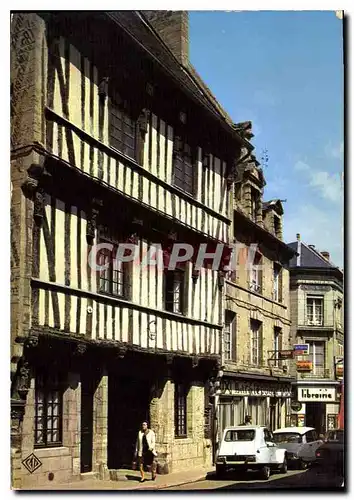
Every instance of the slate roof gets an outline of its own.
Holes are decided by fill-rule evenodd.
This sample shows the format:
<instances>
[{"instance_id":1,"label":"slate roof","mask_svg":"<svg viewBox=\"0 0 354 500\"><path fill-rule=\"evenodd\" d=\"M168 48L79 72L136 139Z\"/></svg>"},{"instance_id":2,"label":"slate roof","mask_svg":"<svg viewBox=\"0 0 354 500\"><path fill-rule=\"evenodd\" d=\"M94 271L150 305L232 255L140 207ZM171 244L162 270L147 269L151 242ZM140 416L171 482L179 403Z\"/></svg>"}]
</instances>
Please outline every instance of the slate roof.
<instances>
[{"instance_id":1,"label":"slate roof","mask_svg":"<svg viewBox=\"0 0 354 500\"><path fill-rule=\"evenodd\" d=\"M181 64L166 45L143 14L138 11L110 11L105 14L109 17L127 33L143 50L156 59L163 68L190 94L206 109L216 117L235 138L250 150L255 149L236 129L230 117L218 102L191 64L186 67Z\"/></svg>"},{"instance_id":2,"label":"slate roof","mask_svg":"<svg viewBox=\"0 0 354 500\"><path fill-rule=\"evenodd\" d=\"M313 268L325 268L329 269L338 268L334 264L328 261L317 250L310 247L301 241L298 248L298 241L294 242L288 243L288 247L289 246L300 254L300 267ZM290 261L289 266L293 268L293 267L297 267L297 258L295 255Z\"/></svg>"}]
</instances>

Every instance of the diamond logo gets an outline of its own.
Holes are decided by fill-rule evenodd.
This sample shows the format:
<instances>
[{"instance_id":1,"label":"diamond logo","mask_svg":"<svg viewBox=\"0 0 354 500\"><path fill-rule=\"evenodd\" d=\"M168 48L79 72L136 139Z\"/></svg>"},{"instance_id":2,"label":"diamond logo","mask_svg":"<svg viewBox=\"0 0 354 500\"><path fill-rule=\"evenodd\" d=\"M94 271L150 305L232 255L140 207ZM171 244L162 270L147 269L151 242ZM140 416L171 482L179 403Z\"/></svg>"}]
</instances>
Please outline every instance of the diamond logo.
<instances>
[{"instance_id":1,"label":"diamond logo","mask_svg":"<svg viewBox=\"0 0 354 500\"><path fill-rule=\"evenodd\" d=\"M36 470L42 465L41 461L32 453L27 458L22 461L23 464L26 468L31 474Z\"/></svg>"}]
</instances>

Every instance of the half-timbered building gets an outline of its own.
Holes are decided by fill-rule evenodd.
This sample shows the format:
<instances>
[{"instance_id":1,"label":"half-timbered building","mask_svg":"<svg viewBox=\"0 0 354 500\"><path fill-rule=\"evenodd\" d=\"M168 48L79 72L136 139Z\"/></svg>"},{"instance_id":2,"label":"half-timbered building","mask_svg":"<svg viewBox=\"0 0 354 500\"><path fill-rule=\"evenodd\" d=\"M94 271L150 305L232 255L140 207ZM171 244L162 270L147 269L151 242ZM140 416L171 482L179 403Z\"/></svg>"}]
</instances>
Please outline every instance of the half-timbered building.
<instances>
[{"instance_id":1,"label":"half-timbered building","mask_svg":"<svg viewBox=\"0 0 354 500\"><path fill-rule=\"evenodd\" d=\"M185 12L163 13L163 24L156 13L127 12L15 13L11 22L11 81L11 243L12 247L11 284L11 361L12 457L13 487L26 488L78 479L91 474L103 478L116 477L114 471L131 464L138 427L146 418L156 433L160 474L211 464L210 383L222 362L222 337L224 312L223 273L206 262L200 271L195 270L192 258L176 269L141 263L161 245L165 265L174 243L187 243L196 248L205 243L208 249L229 241L230 220L230 193L242 147L248 152L253 147L240 135L188 61L188 22ZM111 259L121 243L132 245L135 262ZM103 267L95 271L93 262Z\"/></svg>"}]
</instances>

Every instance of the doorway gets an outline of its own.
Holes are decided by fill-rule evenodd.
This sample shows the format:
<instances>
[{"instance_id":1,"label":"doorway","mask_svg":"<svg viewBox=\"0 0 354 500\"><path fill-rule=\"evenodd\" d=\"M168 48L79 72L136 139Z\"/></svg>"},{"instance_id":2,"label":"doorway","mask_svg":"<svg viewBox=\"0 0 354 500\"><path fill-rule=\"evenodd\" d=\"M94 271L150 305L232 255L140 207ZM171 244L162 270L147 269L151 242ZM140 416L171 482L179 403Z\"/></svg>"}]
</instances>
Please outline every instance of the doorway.
<instances>
[{"instance_id":1,"label":"doorway","mask_svg":"<svg viewBox=\"0 0 354 500\"><path fill-rule=\"evenodd\" d=\"M324 403L315 402L315 403L310 402L306 404L306 426L313 427L318 434L325 433L326 429L326 420L325 422L326 414L326 404Z\"/></svg>"},{"instance_id":2,"label":"doorway","mask_svg":"<svg viewBox=\"0 0 354 500\"><path fill-rule=\"evenodd\" d=\"M150 389L150 384L148 380L141 380L127 376L120 376L114 372L109 375L108 384L108 469L131 468L137 436L141 423L145 420L149 421Z\"/></svg>"},{"instance_id":3,"label":"doorway","mask_svg":"<svg viewBox=\"0 0 354 500\"><path fill-rule=\"evenodd\" d=\"M94 382L92 375L85 372L81 374L81 430L80 453L80 467L81 473L92 472L92 459L93 437L93 408Z\"/></svg>"}]
</instances>

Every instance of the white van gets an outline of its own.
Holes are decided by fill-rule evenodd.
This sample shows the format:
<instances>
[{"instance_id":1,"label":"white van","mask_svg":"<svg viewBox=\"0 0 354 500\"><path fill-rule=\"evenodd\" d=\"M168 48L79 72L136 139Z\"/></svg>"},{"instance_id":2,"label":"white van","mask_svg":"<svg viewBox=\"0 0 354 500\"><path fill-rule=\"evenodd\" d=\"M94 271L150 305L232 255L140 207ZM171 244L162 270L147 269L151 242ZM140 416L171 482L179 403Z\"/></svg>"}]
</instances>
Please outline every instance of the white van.
<instances>
[{"instance_id":1,"label":"white van","mask_svg":"<svg viewBox=\"0 0 354 500\"><path fill-rule=\"evenodd\" d=\"M287 473L287 451L278 447L274 442L272 433L267 428L262 426L245 425L243 426L229 427L224 430L222 438L216 459L216 473L219 477L229 469L233 469L237 471L258 470L262 479L269 479L272 470L277 470L283 473Z\"/></svg>"}]
</instances>

